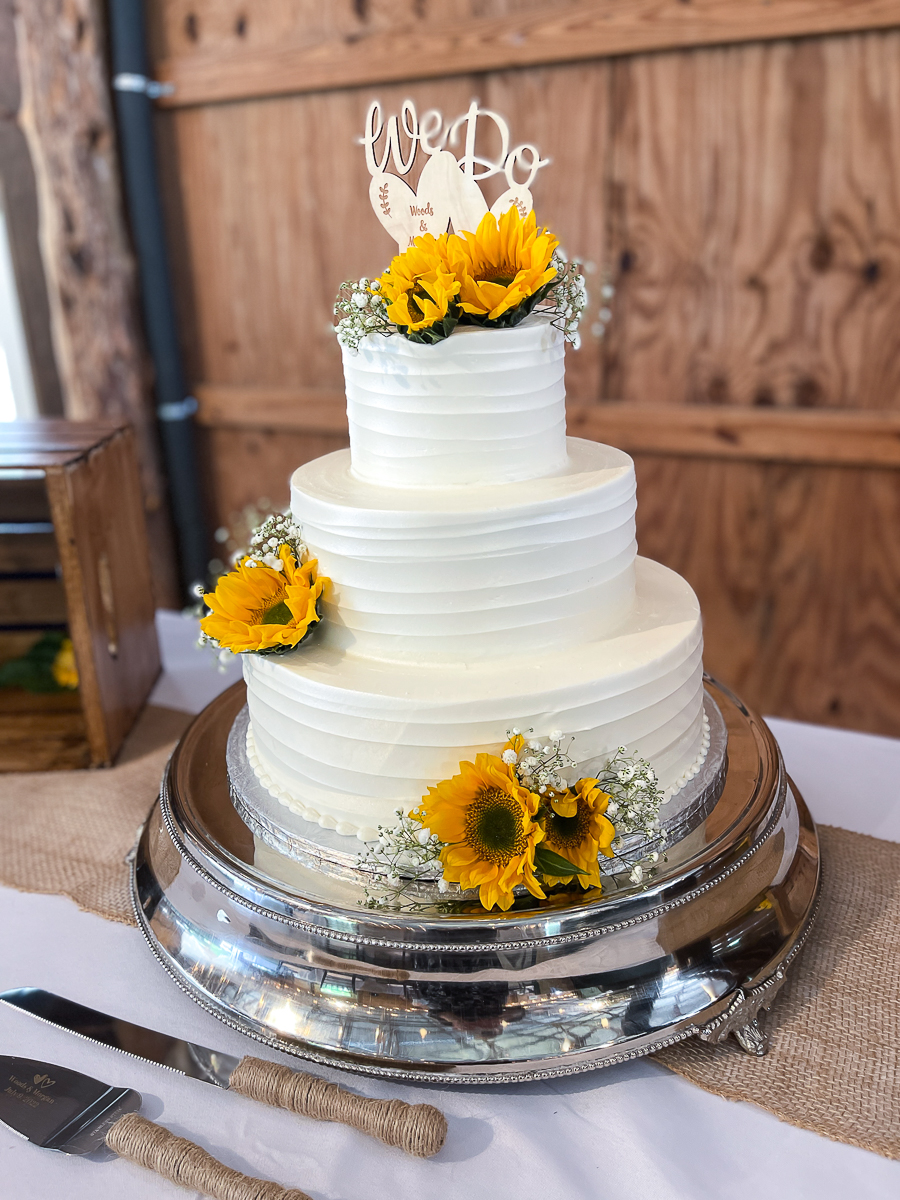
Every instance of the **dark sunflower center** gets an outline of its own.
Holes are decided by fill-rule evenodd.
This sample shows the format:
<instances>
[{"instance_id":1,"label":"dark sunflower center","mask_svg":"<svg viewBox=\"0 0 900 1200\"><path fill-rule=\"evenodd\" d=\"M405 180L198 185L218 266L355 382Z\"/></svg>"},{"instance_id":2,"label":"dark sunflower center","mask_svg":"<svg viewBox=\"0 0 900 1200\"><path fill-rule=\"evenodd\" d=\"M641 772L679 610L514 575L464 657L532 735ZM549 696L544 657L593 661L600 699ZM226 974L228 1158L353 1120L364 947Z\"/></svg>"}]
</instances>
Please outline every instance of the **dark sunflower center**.
<instances>
[{"instance_id":1,"label":"dark sunflower center","mask_svg":"<svg viewBox=\"0 0 900 1200\"><path fill-rule=\"evenodd\" d=\"M408 304L410 313L414 320L421 320L424 315L423 307L418 301L425 300L430 300L431 298L428 292L420 283L416 282L408 295Z\"/></svg>"},{"instance_id":2,"label":"dark sunflower center","mask_svg":"<svg viewBox=\"0 0 900 1200\"><path fill-rule=\"evenodd\" d=\"M548 816L545 828L547 839L547 844L559 849L561 853L567 848L577 848L589 834L591 815L586 805L579 803L578 810L573 817L564 817L553 812Z\"/></svg>"},{"instance_id":3,"label":"dark sunflower center","mask_svg":"<svg viewBox=\"0 0 900 1200\"><path fill-rule=\"evenodd\" d=\"M525 852L527 840L523 830L522 809L510 795L499 788L484 788L466 810L465 827L465 840L485 860L503 866L512 858Z\"/></svg>"},{"instance_id":4,"label":"dark sunflower center","mask_svg":"<svg viewBox=\"0 0 900 1200\"><path fill-rule=\"evenodd\" d=\"M285 625L290 623L294 619L291 611L283 599L278 598L272 605L263 610L260 622L262 624L276 624Z\"/></svg>"},{"instance_id":5,"label":"dark sunflower center","mask_svg":"<svg viewBox=\"0 0 900 1200\"><path fill-rule=\"evenodd\" d=\"M515 279L518 272L511 264L505 263L485 267L479 276L479 282L491 282L503 286L510 286Z\"/></svg>"}]
</instances>

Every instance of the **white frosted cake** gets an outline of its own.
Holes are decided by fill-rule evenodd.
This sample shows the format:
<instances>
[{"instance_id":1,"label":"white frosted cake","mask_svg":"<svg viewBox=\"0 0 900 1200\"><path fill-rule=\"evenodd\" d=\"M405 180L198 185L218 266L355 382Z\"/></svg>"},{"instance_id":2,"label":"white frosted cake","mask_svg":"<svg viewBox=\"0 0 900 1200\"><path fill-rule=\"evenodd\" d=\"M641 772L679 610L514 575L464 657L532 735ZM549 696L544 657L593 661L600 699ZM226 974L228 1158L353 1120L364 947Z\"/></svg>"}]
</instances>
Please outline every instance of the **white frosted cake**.
<instances>
[{"instance_id":1,"label":"white frosted cake","mask_svg":"<svg viewBox=\"0 0 900 1200\"><path fill-rule=\"evenodd\" d=\"M243 656L250 714L247 752L262 783L297 817L363 840L374 838L378 824L390 825L396 807L414 808L431 785L456 773L460 761L497 748L512 726L543 736L558 728L575 737L569 752L584 774L621 745L651 762L669 795L696 772L703 755L702 635L698 602L688 583L667 568L635 555L635 472L629 456L611 447L565 436L564 336L543 318L534 315L512 329L461 328L434 346L374 334L344 356L351 447L302 465L291 480L292 514L322 574L331 579L321 622L310 641L282 657Z\"/></svg>"}]
</instances>

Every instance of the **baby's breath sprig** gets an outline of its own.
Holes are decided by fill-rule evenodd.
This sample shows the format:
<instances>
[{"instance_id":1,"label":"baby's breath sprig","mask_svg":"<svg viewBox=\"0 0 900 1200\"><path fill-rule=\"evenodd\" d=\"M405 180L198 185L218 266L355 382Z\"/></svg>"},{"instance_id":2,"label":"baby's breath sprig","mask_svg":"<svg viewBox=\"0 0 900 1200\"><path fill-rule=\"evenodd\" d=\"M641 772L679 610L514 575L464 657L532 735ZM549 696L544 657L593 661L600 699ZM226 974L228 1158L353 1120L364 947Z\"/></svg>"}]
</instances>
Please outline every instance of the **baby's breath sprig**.
<instances>
[{"instance_id":1,"label":"baby's breath sprig","mask_svg":"<svg viewBox=\"0 0 900 1200\"><path fill-rule=\"evenodd\" d=\"M302 538L301 530L289 512L271 514L251 535L249 552L236 554L236 559L243 558L249 563L258 563L279 571L284 567L278 555L278 548L285 543L289 546L298 564L304 562L308 556L308 549Z\"/></svg>"},{"instance_id":2,"label":"baby's breath sprig","mask_svg":"<svg viewBox=\"0 0 900 1200\"><path fill-rule=\"evenodd\" d=\"M544 796L548 791L561 791L568 786L563 773L577 765L560 747L564 735L560 731L552 731L546 743L536 739L526 739L534 731L530 729L525 732L520 750L506 749L501 756L503 761L513 766L520 783L531 791ZM512 742L520 736L520 731L516 728L507 731L508 739Z\"/></svg>"},{"instance_id":3,"label":"baby's breath sprig","mask_svg":"<svg viewBox=\"0 0 900 1200\"><path fill-rule=\"evenodd\" d=\"M623 871L627 869L629 882L638 885L649 880L665 848L666 838L660 827L659 810L665 795L654 770L646 760L628 753L624 746L620 746L597 776L601 787L611 797L605 812L616 828L616 837L611 847L614 857Z\"/></svg>"},{"instance_id":4,"label":"baby's breath sprig","mask_svg":"<svg viewBox=\"0 0 900 1200\"><path fill-rule=\"evenodd\" d=\"M442 877L440 854L442 843L418 822L398 808L394 811L398 822L390 827L378 826L378 841L361 852L357 857L359 865L373 871L373 883L365 888L364 907L385 910L409 909L410 905L409 891L417 883L435 883L442 894L460 890L456 885L448 884Z\"/></svg>"},{"instance_id":5,"label":"baby's breath sprig","mask_svg":"<svg viewBox=\"0 0 900 1200\"><path fill-rule=\"evenodd\" d=\"M386 304L379 292L380 282L363 277L356 281L345 281L341 286L335 303L334 314L338 319L335 328L339 343L355 352L364 338L370 334L377 333L387 336L398 332L398 327L387 318Z\"/></svg>"},{"instance_id":6,"label":"baby's breath sprig","mask_svg":"<svg viewBox=\"0 0 900 1200\"><path fill-rule=\"evenodd\" d=\"M567 261L561 251L556 250L551 261L557 270L557 276L550 284L546 293L535 310L550 318L550 323L563 332L565 339L578 349L581 342L578 327L588 303L588 295L582 267L578 260Z\"/></svg>"},{"instance_id":7,"label":"baby's breath sprig","mask_svg":"<svg viewBox=\"0 0 900 1200\"><path fill-rule=\"evenodd\" d=\"M629 756L626 747L620 746L597 777L601 786L611 797L606 813L614 823L619 837L637 833L651 837L660 830L659 809L664 797L655 772L648 762L636 756Z\"/></svg>"}]
</instances>

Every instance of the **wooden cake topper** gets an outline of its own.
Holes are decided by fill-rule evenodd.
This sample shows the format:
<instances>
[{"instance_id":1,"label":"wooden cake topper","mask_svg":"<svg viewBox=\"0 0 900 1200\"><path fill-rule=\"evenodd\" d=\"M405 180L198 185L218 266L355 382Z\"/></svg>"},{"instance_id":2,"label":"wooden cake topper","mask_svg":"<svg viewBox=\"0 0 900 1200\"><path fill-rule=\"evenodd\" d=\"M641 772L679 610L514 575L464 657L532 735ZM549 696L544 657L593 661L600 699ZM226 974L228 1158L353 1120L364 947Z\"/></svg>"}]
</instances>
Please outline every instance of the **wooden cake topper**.
<instances>
[{"instance_id":1,"label":"wooden cake topper","mask_svg":"<svg viewBox=\"0 0 900 1200\"><path fill-rule=\"evenodd\" d=\"M405 99L398 115L384 121L380 102L374 100L368 110L362 142L371 179L369 196L377 217L403 253L422 234L442 235L451 224L454 232L475 231L489 208L477 181L504 173L508 187L489 209L497 217L516 204L524 218L534 205L530 188L539 169L549 164L533 144L523 143L510 150L509 126L501 116L473 100L465 114L446 124L440 111L431 108L419 119L413 102ZM476 153L476 139L479 119L492 120L500 136L500 151L495 159ZM409 173L420 149L427 159L421 170L415 192L402 177ZM445 145L456 146L462 137L462 154L459 160ZM401 129L409 143L406 159L401 142ZM375 148L384 137L379 157ZM525 177L521 181L516 178L517 171ZM390 163L396 173L385 170Z\"/></svg>"}]
</instances>

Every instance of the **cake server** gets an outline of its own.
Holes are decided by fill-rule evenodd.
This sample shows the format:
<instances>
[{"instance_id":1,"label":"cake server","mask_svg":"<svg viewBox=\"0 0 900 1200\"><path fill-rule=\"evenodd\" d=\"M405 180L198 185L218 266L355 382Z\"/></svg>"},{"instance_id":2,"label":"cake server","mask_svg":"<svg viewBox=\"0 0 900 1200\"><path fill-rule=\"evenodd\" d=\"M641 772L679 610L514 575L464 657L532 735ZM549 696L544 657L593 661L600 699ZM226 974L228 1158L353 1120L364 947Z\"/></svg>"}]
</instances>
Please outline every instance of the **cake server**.
<instances>
[{"instance_id":1,"label":"cake server","mask_svg":"<svg viewBox=\"0 0 900 1200\"><path fill-rule=\"evenodd\" d=\"M104 1149L157 1173L175 1183L219 1200L311 1200L304 1192L245 1175L222 1164L197 1145L138 1114L143 1096L131 1089L108 1085L78 1072L41 1061L0 1054L0 1121L36 1145L69 1154L87 1155Z\"/></svg>"},{"instance_id":2,"label":"cake server","mask_svg":"<svg viewBox=\"0 0 900 1200\"><path fill-rule=\"evenodd\" d=\"M383 1100L361 1097L319 1077L251 1056L238 1058L119 1019L38 988L21 988L0 993L2 1002L74 1034L262 1102L320 1120L341 1122L422 1158L435 1154L444 1143L447 1127L445 1116L430 1104L411 1105L401 1100Z\"/></svg>"}]
</instances>

